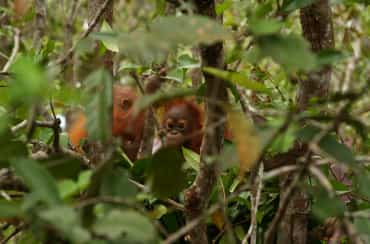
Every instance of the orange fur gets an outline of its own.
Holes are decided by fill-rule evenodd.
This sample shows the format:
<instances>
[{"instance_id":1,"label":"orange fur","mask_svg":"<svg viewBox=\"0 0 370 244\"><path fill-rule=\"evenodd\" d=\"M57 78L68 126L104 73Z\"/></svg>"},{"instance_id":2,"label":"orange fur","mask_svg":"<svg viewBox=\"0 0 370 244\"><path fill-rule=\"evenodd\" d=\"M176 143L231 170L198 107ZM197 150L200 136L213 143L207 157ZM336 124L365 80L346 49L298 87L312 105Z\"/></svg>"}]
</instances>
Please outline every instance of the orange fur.
<instances>
[{"instance_id":1,"label":"orange fur","mask_svg":"<svg viewBox=\"0 0 370 244\"><path fill-rule=\"evenodd\" d=\"M140 113L136 116L133 115L132 106L138 98L138 94L134 88L129 86L124 86L115 84L113 90L113 112L112 135L121 138L123 149L131 160L136 160L136 156L140 146L144 124L144 113ZM84 113L80 112L68 130L69 141L76 150L81 151L80 144L82 140L87 138L88 134L86 128L86 117Z\"/></svg>"}]
</instances>

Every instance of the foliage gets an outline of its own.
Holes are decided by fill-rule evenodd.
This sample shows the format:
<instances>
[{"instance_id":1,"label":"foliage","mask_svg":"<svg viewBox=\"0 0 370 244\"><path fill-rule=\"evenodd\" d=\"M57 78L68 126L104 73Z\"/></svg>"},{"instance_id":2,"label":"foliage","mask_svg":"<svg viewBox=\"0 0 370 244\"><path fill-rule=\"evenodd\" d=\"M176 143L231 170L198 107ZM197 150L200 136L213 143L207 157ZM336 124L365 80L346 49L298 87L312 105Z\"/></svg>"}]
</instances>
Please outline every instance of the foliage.
<instances>
[{"instance_id":1,"label":"foliage","mask_svg":"<svg viewBox=\"0 0 370 244\"><path fill-rule=\"evenodd\" d=\"M299 188L308 191L312 208L309 232L322 224L330 217L345 218L352 217L354 227L364 240L370 240L369 168L370 138L369 128L370 16L369 1L331 1L335 29L336 49L313 54L307 41L302 37L299 21L299 9L312 4L312 0L223 1L216 6L217 16L224 15L222 23L194 14L193 6L185 1L169 15L165 0L147 1L115 1L115 20L111 28L107 22L81 41L79 37L84 32L87 19L87 1L77 1L77 14L72 14L73 1L46 1L47 15L44 21L47 26L39 40L33 38L38 29L35 6L24 0L16 0L0 7L0 69L10 62L10 69L0 73L0 239L10 237L22 243L36 243L66 241L73 243L158 243L185 226L186 220L183 210L184 189L192 184L199 170L200 155L187 149L161 149L152 156L131 163L120 149L110 130L113 82L134 83L137 77L146 77L158 71L158 66L167 66L166 83L161 91L141 97L135 105L135 112L176 97L195 95L201 99L204 94L204 84L192 86L191 71L200 67L201 59L193 47L223 41L226 70L204 67L202 71L225 81L229 90L231 115L228 120L235 138L234 142L225 142L224 149L217 157L221 164L219 176L211 197L210 206L215 206L221 199L226 201L225 212L210 212L207 221L209 239L219 243L229 243L229 224L237 241L241 241L247 233L251 221L252 197L248 187L250 176L249 172L260 158L266 161L294 149L297 140L314 150L314 169L308 167L309 180L300 180ZM66 133L69 112L83 108L87 117L88 140L96 142L103 150L99 165L91 168L84 157L71 149ZM295 101L300 80L307 77L308 72L322 68L331 65L333 69L329 98L311 98L309 109L297 113ZM270 171L261 176L264 182L257 211L258 243L263 243L263 236L278 208L280 193L278 178ZM115 53L115 78L98 61L110 51ZM83 210L92 207L94 219L92 225L85 225ZM333 163L346 166L345 176L338 177L332 169ZM19 48L12 58L16 29L20 30ZM55 64L74 46L73 55L61 63ZM256 116L264 117L265 123L250 125ZM92 180L99 173L103 174L98 185ZM98 188L96 196L87 195L93 187ZM54 114L62 122L56 126ZM106 164L113 167L101 171Z\"/></svg>"}]
</instances>

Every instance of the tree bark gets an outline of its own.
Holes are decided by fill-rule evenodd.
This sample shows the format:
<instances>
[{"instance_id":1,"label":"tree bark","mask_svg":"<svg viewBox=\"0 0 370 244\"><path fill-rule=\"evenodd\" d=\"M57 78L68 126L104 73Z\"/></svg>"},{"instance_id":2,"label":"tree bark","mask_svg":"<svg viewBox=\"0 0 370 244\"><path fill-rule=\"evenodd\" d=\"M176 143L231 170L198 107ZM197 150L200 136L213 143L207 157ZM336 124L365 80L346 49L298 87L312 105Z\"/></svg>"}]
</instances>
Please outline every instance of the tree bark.
<instances>
[{"instance_id":1,"label":"tree bark","mask_svg":"<svg viewBox=\"0 0 370 244\"><path fill-rule=\"evenodd\" d=\"M301 9L300 14L300 18L303 34L303 35L310 43L312 51L316 53L326 49L334 48L334 37L333 30L332 15L328 0L318 0L313 4ZM308 78L300 81L297 97L297 102L299 109L304 110L308 105L309 100L313 97L326 97L328 93L329 85L330 87L331 68L327 66L319 70L308 74Z\"/></svg>"},{"instance_id":2,"label":"tree bark","mask_svg":"<svg viewBox=\"0 0 370 244\"><path fill-rule=\"evenodd\" d=\"M34 41L34 46L38 51L41 47L42 43L42 37L43 37L46 30L47 16L47 5L45 0L35 0L35 31L33 39Z\"/></svg>"},{"instance_id":3,"label":"tree bark","mask_svg":"<svg viewBox=\"0 0 370 244\"><path fill-rule=\"evenodd\" d=\"M314 3L300 10L300 20L303 32L303 36L309 41L312 51L317 53L325 49L334 48L334 41L332 17L331 11L328 0L319 0ZM278 244L302 244L307 243L307 234L308 216L310 209L309 199L307 193L303 191L299 192L297 191L293 196L287 208L286 214L283 218L278 230L277 241ZM314 97L318 97L322 98L327 96L330 84L331 68L327 66L315 71L308 73L307 78L300 81L297 96L297 105L299 110L302 111L308 107L310 99ZM283 178L281 185L281 193L283 192L287 183L291 180L289 175Z\"/></svg>"},{"instance_id":4,"label":"tree bark","mask_svg":"<svg viewBox=\"0 0 370 244\"><path fill-rule=\"evenodd\" d=\"M65 49L67 53L69 49L72 48L73 44L73 34L75 30L74 26L74 22L77 15L78 8L79 2L77 1L73 1L72 3L67 6L70 6L70 12L66 13L65 24L64 49ZM66 58L65 65L66 67L64 73L64 80L69 83L71 84L75 83L78 79L78 78L74 72L78 70L75 67L75 62L74 62L76 58L75 54L70 55L72 56Z\"/></svg>"},{"instance_id":5,"label":"tree bark","mask_svg":"<svg viewBox=\"0 0 370 244\"><path fill-rule=\"evenodd\" d=\"M223 106L227 101L227 89L223 81L209 74L204 74L206 90L205 97L205 132L203 138L201 149L200 170L193 185L185 192L185 209L186 217L188 222L202 215L207 207L208 201L212 190L217 179L219 162L214 159L210 160L211 156L215 156L219 154L223 146L224 124L219 121L226 116ZM219 42L211 45L200 47L202 66L208 66L215 67L220 69L224 69L223 43ZM199 0L194 1L198 14L210 17L216 20L215 8L215 4L214 0ZM192 243L201 244L208 243L206 225L202 222L199 226L193 229L189 234L190 239Z\"/></svg>"}]
</instances>

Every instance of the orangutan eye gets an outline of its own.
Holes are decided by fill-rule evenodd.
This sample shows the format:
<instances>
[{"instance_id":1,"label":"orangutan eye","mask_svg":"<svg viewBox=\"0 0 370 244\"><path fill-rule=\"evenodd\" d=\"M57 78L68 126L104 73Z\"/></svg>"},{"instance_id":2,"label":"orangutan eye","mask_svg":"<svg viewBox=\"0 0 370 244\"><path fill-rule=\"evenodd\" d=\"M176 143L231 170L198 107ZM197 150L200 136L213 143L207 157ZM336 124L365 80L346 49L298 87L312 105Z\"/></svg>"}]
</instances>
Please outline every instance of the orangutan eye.
<instances>
[{"instance_id":1,"label":"orangutan eye","mask_svg":"<svg viewBox=\"0 0 370 244\"><path fill-rule=\"evenodd\" d=\"M184 131L186 127L186 121L185 120L182 120L178 121L177 127L179 129L177 130Z\"/></svg>"},{"instance_id":2,"label":"orangutan eye","mask_svg":"<svg viewBox=\"0 0 370 244\"><path fill-rule=\"evenodd\" d=\"M167 120L167 122L166 126L168 130L172 130L175 129L175 123L171 120Z\"/></svg>"},{"instance_id":3,"label":"orangutan eye","mask_svg":"<svg viewBox=\"0 0 370 244\"><path fill-rule=\"evenodd\" d=\"M130 109L132 105L132 101L128 100L129 99L126 99L122 100L122 101L120 105L123 110L128 110Z\"/></svg>"}]
</instances>

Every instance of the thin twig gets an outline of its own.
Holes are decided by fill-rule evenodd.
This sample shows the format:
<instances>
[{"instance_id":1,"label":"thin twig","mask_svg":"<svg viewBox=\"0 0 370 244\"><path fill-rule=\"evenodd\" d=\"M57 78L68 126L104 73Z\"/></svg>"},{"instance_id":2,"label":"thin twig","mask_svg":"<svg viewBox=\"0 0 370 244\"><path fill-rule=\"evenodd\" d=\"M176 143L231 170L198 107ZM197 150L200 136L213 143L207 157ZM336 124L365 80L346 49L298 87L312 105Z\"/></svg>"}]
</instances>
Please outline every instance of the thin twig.
<instances>
[{"instance_id":1,"label":"thin twig","mask_svg":"<svg viewBox=\"0 0 370 244\"><path fill-rule=\"evenodd\" d=\"M169 236L168 237L163 243L164 244L169 244L174 243L180 238L185 235L192 230L198 226L203 220L205 218L211 214L215 212L221 207L219 203L218 203L209 208L208 211L202 215L190 221L183 227Z\"/></svg>"},{"instance_id":2,"label":"thin twig","mask_svg":"<svg viewBox=\"0 0 370 244\"><path fill-rule=\"evenodd\" d=\"M201 222L205 218L212 214L220 208L223 206L218 202L219 203L217 203L213 205L200 216L186 223L186 225L181 228L177 231L170 235L163 243L164 244L168 244L176 242L178 239L185 235L190 231L198 226ZM248 184L241 186L238 190L233 193L226 198L224 204L228 204L231 201L236 197L238 197L240 193L250 189Z\"/></svg>"},{"instance_id":3,"label":"thin twig","mask_svg":"<svg viewBox=\"0 0 370 244\"><path fill-rule=\"evenodd\" d=\"M55 65L59 65L65 63L65 62L73 53L80 41L81 41L87 37L93 30L99 22L100 19L109 5L112 0L105 0L105 1L98 10L96 14L92 20L89 24L87 29L82 34L79 38L74 44L67 52L63 57L56 61Z\"/></svg>"},{"instance_id":4,"label":"thin twig","mask_svg":"<svg viewBox=\"0 0 370 244\"><path fill-rule=\"evenodd\" d=\"M11 55L8 60L4 67L3 66L2 72L7 73L7 72L14 61L18 52L19 48L20 38L20 30L17 28L15 28L14 31L15 32L14 39L14 46L12 50Z\"/></svg>"},{"instance_id":5,"label":"thin twig","mask_svg":"<svg viewBox=\"0 0 370 244\"><path fill-rule=\"evenodd\" d=\"M162 200L172 206L173 208L181 211L184 211L184 207L183 204L177 202L169 198L165 198L167 199ZM142 190L146 190L146 186L132 179L129 179L129 181L137 187Z\"/></svg>"},{"instance_id":6,"label":"thin twig","mask_svg":"<svg viewBox=\"0 0 370 244\"><path fill-rule=\"evenodd\" d=\"M17 131L26 127L27 125L27 120L24 120L22 121L16 125L12 127L11 128L12 133L16 133Z\"/></svg>"},{"instance_id":7,"label":"thin twig","mask_svg":"<svg viewBox=\"0 0 370 244\"><path fill-rule=\"evenodd\" d=\"M285 119L284 123L274 132L265 145L262 150L259 158L256 162L257 162L254 168L251 172L250 179L250 184L253 185L257 175L257 170L255 170L261 167L259 166L263 163L263 159L271 146L277 137L286 131L289 127L289 126L293 121L293 111L289 111L286 116Z\"/></svg>"},{"instance_id":8,"label":"thin twig","mask_svg":"<svg viewBox=\"0 0 370 244\"><path fill-rule=\"evenodd\" d=\"M311 165L309 167L310 174L311 173L318 181L330 195L330 197L333 197L335 193L333 187L330 182L329 180L321 171L317 166Z\"/></svg>"},{"instance_id":9,"label":"thin twig","mask_svg":"<svg viewBox=\"0 0 370 244\"><path fill-rule=\"evenodd\" d=\"M294 194L295 191L298 183L303 175L304 175L305 167L301 166L300 170L298 171L293 179L290 183L285 189L286 189L284 193L282 194L279 208L268 228L265 235L265 240L267 244L273 243L273 238L275 234L277 228L283 217L284 216L287 209L289 203Z\"/></svg>"},{"instance_id":10,"label":"thin twig","mask_svg":"<svg viewBox=\"0 0 370 244\"><path fill-rule=\"evenodd\" d=\"M262 163L258 169L258 174L255 183L256 185L252 188L251 207L251 223L249 229L247 233L243 239L242 244L246 244L248 243L252 244L256 244L257 238L257 219L258 207L263 187L263 172L264 170L263 165ZM250 239L250 242L247 241Z\"/></svg>"},{"instance_id":11,"label":"thin twig","mask_svg":"<svg viewBox=\"0 0 370 244\"><path fill-rule=\"evenodd\" d=\"M53 132L54 136L53 141L53 147L56 153L60 151L60 134L61 130L60 125L61 122L59 118L57 118L54 108L52 98L50 98L49 103L50 107L53 117Z\"/></svg>"}]
</instances>

